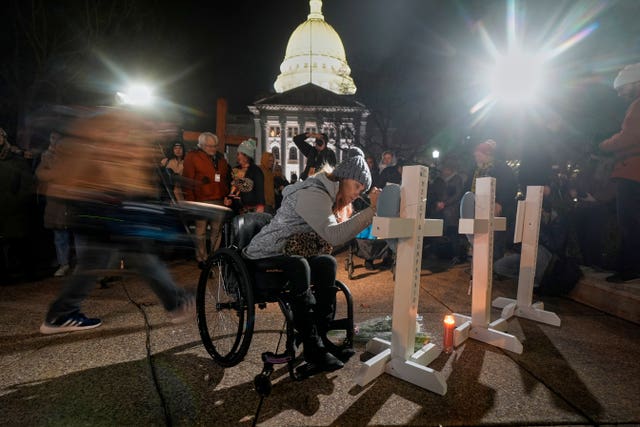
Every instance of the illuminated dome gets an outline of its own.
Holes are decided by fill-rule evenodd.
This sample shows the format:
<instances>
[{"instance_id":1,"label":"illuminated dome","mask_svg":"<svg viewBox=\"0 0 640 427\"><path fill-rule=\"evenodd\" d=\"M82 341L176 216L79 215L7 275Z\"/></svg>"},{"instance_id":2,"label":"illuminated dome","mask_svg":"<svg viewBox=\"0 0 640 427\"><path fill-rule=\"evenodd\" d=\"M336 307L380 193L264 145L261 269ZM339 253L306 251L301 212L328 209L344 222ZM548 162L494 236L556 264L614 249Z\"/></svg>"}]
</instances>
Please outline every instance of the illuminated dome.
<instances>
[{"instance_id":1,"label":"illuminated dome","mask_svg":"<svg viewBox=\"0 0 640 427\"><path fill-rule=\"evenodd\" d=\"M332 26L325 21L322 12L322 0L310 0L310 13L307 20L296 28L289 40L286 50L285 57L280 67L281 73L274 84L275 91L281 93L306 84L312 83L338 94L353 94L357 91L353 80L350 76L351 70L347 63L344 47L339 36Z\"/></svg>"}]
</instances>

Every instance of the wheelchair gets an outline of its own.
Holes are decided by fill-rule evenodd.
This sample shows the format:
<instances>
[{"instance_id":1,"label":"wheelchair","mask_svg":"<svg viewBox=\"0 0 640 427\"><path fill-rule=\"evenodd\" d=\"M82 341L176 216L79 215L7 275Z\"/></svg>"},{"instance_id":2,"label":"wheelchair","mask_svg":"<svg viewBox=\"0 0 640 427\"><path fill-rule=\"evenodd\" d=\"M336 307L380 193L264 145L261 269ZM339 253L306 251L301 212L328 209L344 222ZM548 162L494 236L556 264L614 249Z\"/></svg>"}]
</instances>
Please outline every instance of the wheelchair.
<instances>
[{"instance_id":1,"label":"wheelchair","mask_svg":"<svg viewBox=\"0 0 640 427\"><path fill-rule=\"evenodd\" d=\"M296 366L300 359L296 357L296 332L294 328L290 291L281 271L242 257L241 251L270 219L272 215L261 213L249 213L233 218L229 227L230 246L219 249L210 255L200 276L196 296L197 320L200 335L204 346L215 362L221 367L232 367L240 363L248 352L254 331L256 308L263 309L270 303L277 303L284 317L284 326L275 352L262 352L263 370L254 379L255 390L262 396L268 396L271 390L270 376L274 371L274 365L287 364L289 376L294 380L302 380L313 373L304 370L305 365ZM346 301L346 318L336 318L336 303L329 330L343 332L337 342L330 341L329 345L335 345L337 350L353 348L354 325L352 296L347 286L336 280L335 285ZM286 337L283 350L279 350L283 333Z\"/></svg>"}]
</instances>

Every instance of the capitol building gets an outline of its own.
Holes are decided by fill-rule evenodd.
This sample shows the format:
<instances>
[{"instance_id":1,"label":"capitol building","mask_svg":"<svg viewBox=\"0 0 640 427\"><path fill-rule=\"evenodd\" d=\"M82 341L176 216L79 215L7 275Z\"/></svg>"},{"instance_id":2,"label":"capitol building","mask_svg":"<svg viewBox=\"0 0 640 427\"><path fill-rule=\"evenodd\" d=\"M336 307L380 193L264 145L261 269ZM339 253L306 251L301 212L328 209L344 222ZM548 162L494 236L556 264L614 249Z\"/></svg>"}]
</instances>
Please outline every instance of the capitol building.
<instances>
[{"instance_id":1,"label":"capitol building","mask_svg":"<svg viewBox=\"0 0 640 427\"><path fill-rule=\"evenodd\" d=\"M369 112L364 105L355 99L356 86L351 74L342 40L336 31L324 18L321 0L309 0L310 11L306 20L297 27L290 36L280 70L274 84L275 94L256 101L248 107L253 115L255 137L258 143L257 160L264 151L273 152L277 163L281 164L286 177L290 177L292 173L301 174L305 163L292 138L301 132L319 132L329 134L329 148L335 150L338 161L343 158L344 149L355 143L363 144Z\"/></svg>"}]
</instances>

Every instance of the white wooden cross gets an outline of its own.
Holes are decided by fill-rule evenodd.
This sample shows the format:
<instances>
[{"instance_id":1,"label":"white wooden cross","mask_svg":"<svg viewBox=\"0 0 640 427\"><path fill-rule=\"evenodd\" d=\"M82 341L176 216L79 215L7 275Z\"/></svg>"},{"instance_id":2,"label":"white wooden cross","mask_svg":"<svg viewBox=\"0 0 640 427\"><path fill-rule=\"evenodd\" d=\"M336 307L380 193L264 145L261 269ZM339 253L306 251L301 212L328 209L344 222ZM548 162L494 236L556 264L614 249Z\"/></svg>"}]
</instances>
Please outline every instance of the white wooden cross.
<instances>
[{"instance_id":1,"label":"white wooden cross","mask_svg":"<svg viewBox=\"0 0 640 427\"><path fill-rule=\"evenodd\" d=\"M491 323L490 322L493 263L494 231L506 231L506 219L501 217L494 217L495 207L495 192L496 180L492 177L485 177L476 179L475 206L475 218L461 218L459 224L459 234L473 234L472 281L472 316L454 314L457 326L454 332L454 346L458 346L467 339L472 338L520 354L523 349L522 345L516 337L506 333L506 320L501 318Z\"/></svg>"},{"instance_id":2,"label":"white wooden cross","mask_svg":"<svg viewBox=\"0 0 640 427\"><path fill-rule=\"evenodd\" d=\"M426 366L440 355L440 350L432 343L427 344L420 350L414 353L421 267L423 236L442 236L443 221L425 219L425 215L429 168L422 166L405 166L403 170L400 191L400 218L374 217L372 234L380 238L399 238L396 260L391 342L376 338L367 343L366 350L376 356L363 363L355 381L357 385L364 386L385 372L443 396L447 390L447 385L441 373Z\"/></svg>"},{"instance_id":3,"label":"white wooden cross","mask_svg":"<svg viewBox=\"0 0 640 427\"><path fill-rule=\"evenodd\" d=\"M544 186L528 186L525 201L519 200L515 228L514 243L522 242L518 282L517 299L498 297L493 302L493 307L502 308L502 319L508 319L514 316L525 318L555 326L560 326L561 320L555 313L544 310L543 302L532 303L534 282L536 270L540 226Z\"/></svg>"}]
</instances>

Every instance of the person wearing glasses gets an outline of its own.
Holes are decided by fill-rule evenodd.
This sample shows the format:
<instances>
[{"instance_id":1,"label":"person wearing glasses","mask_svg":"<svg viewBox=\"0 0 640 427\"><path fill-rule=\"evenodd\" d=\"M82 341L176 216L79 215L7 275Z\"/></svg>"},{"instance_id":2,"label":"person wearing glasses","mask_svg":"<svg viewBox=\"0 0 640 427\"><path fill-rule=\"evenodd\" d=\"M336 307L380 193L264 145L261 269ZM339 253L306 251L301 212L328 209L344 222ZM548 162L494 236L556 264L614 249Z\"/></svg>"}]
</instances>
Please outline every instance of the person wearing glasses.
<instances>
[{"instance_id":1,"label":"person wearing glasses","mask_svg":"<svg viewBox=\"0 0 640 427\"><path fill-rule=\"evenodd\" d=\"M184 182L183 187L184 200L190 201L201 202L224 206L224 200L230 191L231 169L223 154L218 151L219 143L217 136L209 132L205 132L199 135L197 150L187 153L184 160L183 173ZM199 219L195 221L196 259L198 266L202 269L207 258L206 243L206 237L207 219ZM220 235L220 224L211 223L211 251L215 251L219 245Z\"/></svg>"}]
</instances>

